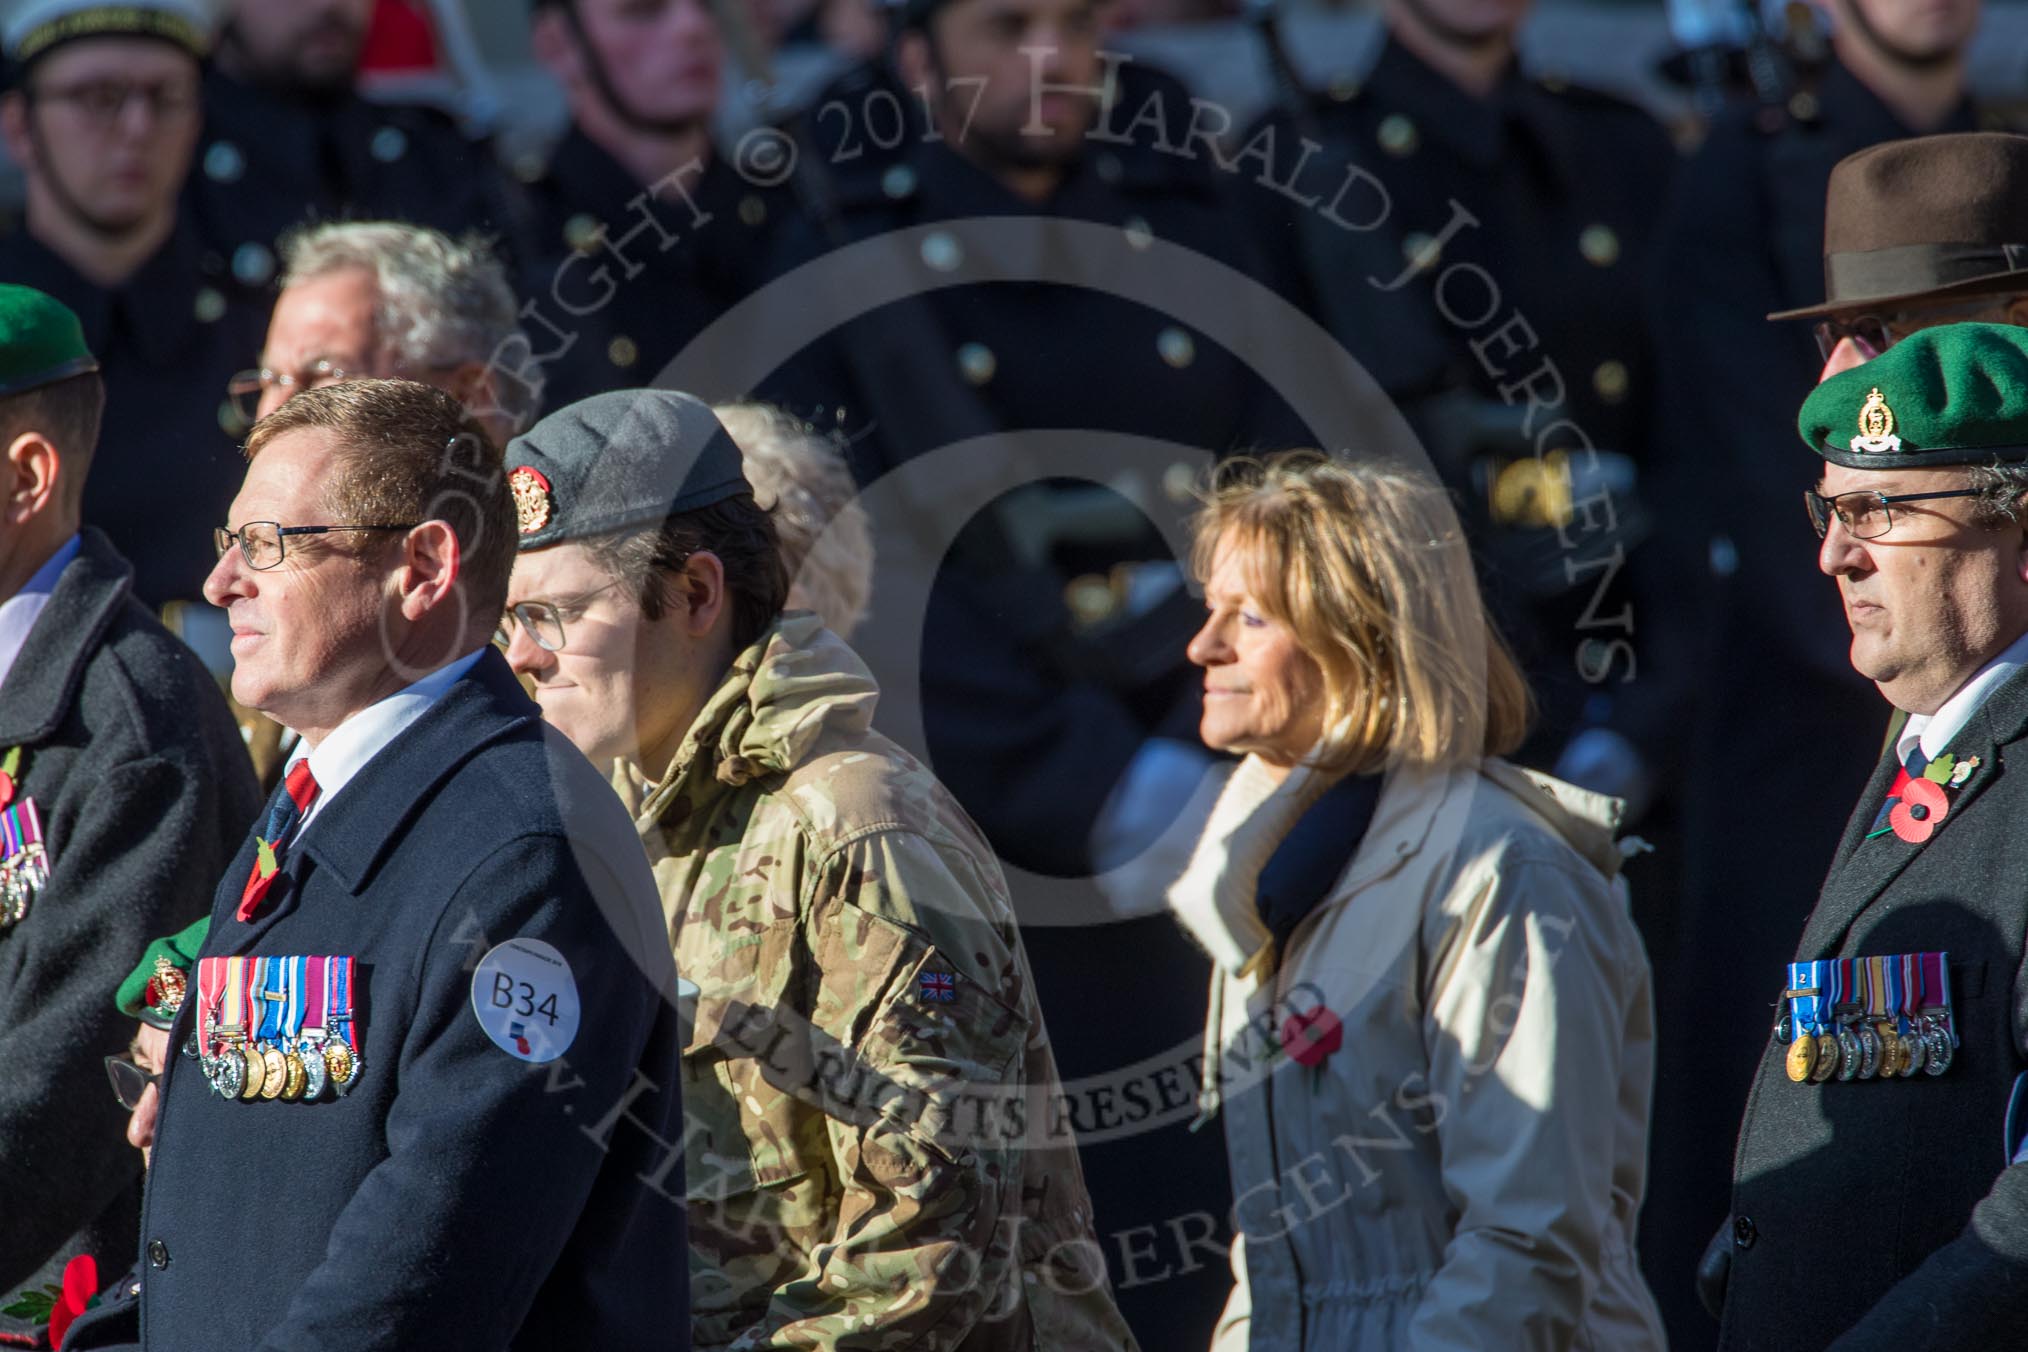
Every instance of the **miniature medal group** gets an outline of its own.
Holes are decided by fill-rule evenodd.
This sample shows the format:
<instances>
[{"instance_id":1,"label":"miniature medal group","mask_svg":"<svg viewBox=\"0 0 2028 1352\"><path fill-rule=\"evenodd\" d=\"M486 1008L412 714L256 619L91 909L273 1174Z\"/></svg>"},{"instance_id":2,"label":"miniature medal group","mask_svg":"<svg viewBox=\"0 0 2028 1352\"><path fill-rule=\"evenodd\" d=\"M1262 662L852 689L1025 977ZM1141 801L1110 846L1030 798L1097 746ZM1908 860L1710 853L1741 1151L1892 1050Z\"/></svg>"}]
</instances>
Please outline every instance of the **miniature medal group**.
<instances>
[{"instance_id":1,"label":"miniature medal group","mask_svg":"<svg viewBox=\"0 0 2028 1352\"><path fill-rule=\"evenodd\" d=\"M0 760L0 932L20 923L27 915L30 905L49 881L51 862L45 844L39 808L32 798L22 795L17 798L17 785L23 754L21 746L10 748Z\"/></svg>"},{"instance_id":2,"label":"miniature medal group","mask_svg":"<svg viewBox=\"0 0 2028 1352\"><path fill-rule=\"evenodd\" d=\"M226 1099L313 1102L330 1092L340 1097L355 1084L362 1070L356 1022L352 1013L356 973L354 958L333 956L206 957L198 963L199 1012L194 1050L214 1091Z\"/></svg>"},{"instance_id":3,"label":"miniature medal group","mask_svg":"<svg viewBox=\"0 0 2028 1352\"><path fill-rule=\"evenodd\" d=\"M1790 963L1784 1011L1776 1030L1776 1041L1786 1046L1785 1065L1788 1078L1797 1083L1906 1078L1917 1074L1942 1075L1952 1063L1959 1040L1955 1032L1946 953L1918 953Z\"/></svg>"}]
</instances>

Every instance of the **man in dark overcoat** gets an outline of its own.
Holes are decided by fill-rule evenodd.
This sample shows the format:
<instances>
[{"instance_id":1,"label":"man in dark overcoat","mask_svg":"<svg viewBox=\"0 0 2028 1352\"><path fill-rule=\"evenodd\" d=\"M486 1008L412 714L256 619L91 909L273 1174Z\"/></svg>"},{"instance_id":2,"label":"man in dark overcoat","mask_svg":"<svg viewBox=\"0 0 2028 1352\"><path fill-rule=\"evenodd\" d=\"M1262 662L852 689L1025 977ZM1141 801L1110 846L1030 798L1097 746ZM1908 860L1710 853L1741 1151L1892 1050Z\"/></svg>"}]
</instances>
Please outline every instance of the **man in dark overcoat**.
<instances>
[{"instance_id":1,"label":"man in dark overcoat","mask_svg":"<svg viewBox=\"0 0 2028 1352\"><path fill-rule=\"evenodd\" d=\"M2015 1345L2028 1315L2028 1160L2010 1103L2028 1069L2028 983L2021 969L2028 930L2028 760L2028 375L2028 331L2009 325L1955 324L1919 331L1874 360L1826 380L1803 403L1799 431L1825 463L1806 504L1821 536L1818 565L1836 584L1851 634L1850 663L1907 717L1861 792L1790 965L1740 975L1738 999L1776 1002L1737 1148L1732 1212L1703 1270L1707 1298L1722 1299L1721 1349L1956 1349ZM1806 752L1743 775L1740 832L1754 840L1753 797L1815 790ZM1849 735L1870 742L1878 724L1862 721Z\"/></svg>"},{"instance_id":2,"label":"man in dark overcoat","mask_svg":"<svg viewBox=\"0 0 2028 1352\"><path fill-rule=\"evenodd\" d=\"M219 689L188 649L169 635L131 595L131 567L96 530L80 527L80 508L104 399L104 385L75 315L47 295L21 286L0 286L0 817L0 1199L0 1300L56 1280L66 1260L82 1252L125 1252L139 1215L141 1159L123 1140L124 1113L108 1088L101 1060L124 1049L133 1026L106 997L147 941L197 917L259 802L250 764ZM21 1322L0 1317L0 1333L21 1332Z\"/></svg>"},{"instance_id":3,"label":"man in dark overcoat","mask_svg":"<svg viewBox=\"0 0 2028 1352\"><path fill-rule=\"evenodd\" d=\"M231 621L235 697L302 735L282 787L217 884L208 931L171 1032L141 1228L139 1301L107 1307L144 1348L687 1347L686 1245L677 1015L667 936L645 855L618 800L580 755L551 733L488 639L501 612L516 539L510 493L485 432L450 395L415 382L362 380L302 393L257 425L206 594Z\"/></svg>"}]
</instances>

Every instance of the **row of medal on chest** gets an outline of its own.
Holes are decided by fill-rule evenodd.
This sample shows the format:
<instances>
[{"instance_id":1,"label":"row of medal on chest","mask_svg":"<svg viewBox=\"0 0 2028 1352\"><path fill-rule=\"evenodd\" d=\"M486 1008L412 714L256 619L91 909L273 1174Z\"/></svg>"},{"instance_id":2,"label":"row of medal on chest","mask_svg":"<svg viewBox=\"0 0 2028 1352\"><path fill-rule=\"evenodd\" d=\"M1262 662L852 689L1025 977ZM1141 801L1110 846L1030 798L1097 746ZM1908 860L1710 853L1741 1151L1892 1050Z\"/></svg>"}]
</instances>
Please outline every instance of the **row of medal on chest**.
<instances>
[{"instance_id":1,"label":"row of medal on chest","mask_svg":"<svg viewBox=\"0 0 2028 1352\"><path fill-rule=\"evenodd\" d=\"M329 1092L340 1097L356 1084L362 1069L352 1003L357 967L351 956L206 957L198 961L198 1022L186 1053L198 1058L213 1092L229 1100L314 1102Z\"/></svg>"},{"instance_id":2,"label":"row of medal on chest","mask_svg":"<svg viewBox=\"0 0 2028 1352\"><path fill-rule=\"evenodd\" d=\"M1775 1040L1786 1047L1785 1071L1795 1083L1909 1078L1919 1074L1942 1075L1953 1063L1958 1043L1952 1007L1947 954L1939 952L1830 959L1791 963Z\"/></svg>"}]
</instances>

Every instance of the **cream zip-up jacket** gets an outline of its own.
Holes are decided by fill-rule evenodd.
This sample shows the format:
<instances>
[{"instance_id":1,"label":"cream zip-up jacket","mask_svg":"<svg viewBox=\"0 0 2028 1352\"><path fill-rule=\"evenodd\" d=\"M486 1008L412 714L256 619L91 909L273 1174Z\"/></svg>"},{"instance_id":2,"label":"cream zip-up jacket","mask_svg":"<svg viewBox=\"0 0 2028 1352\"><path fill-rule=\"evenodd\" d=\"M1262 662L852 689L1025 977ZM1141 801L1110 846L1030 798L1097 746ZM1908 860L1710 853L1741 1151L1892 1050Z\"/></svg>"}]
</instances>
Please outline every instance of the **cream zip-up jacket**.
<instances>
[{"instance_id":1,"label":"cream zip-up jacket","mask_svg":"<svg viewBox=\"0 0 2028 1352\"><path fill-rule=\"evenodd\" d=\"M1187 871L1169 892L1172 908L1214 959L1203 1107L1223 1117L1235 1197L1234 1290L1212 1341L1216 1352L1523 1352L1534 1349L1660 1350L1666 1343L1632 1241L1644 1184L1654 1041L1649 966L1616 877L1618 803L1492 759L1454 771L1390 771L1366 835L1328 896L1307 916L1278 956L1253 904L1259 870L1327 781L1299 767L1280 785L1250 756L1227 783Z\"/></svg>"}]
</instances>

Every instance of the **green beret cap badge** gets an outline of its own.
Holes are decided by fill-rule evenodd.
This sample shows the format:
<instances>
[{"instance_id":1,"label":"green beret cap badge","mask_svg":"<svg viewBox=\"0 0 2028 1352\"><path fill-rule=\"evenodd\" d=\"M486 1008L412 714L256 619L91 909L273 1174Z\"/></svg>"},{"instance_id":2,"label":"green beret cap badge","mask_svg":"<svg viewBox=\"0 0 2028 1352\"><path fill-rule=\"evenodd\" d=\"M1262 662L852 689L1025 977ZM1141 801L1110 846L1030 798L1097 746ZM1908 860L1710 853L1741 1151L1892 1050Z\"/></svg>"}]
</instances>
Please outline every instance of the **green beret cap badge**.
<instances>
[{"instance_id":1,"label":"green beret cap badge","mask_svg":"<svg viewBox=\"0 0 2028 1352\"><path fill-rule=\"evenodd\" d=\"M1902 447L1901 439L1894 434L1894 416L1879 388L1874 386L1862 406L1858 417L1859 435L1852 438L1849 444L1853 452L1863 454L1889 454L1899 452Z\"/></svg>"}]
</instances>

